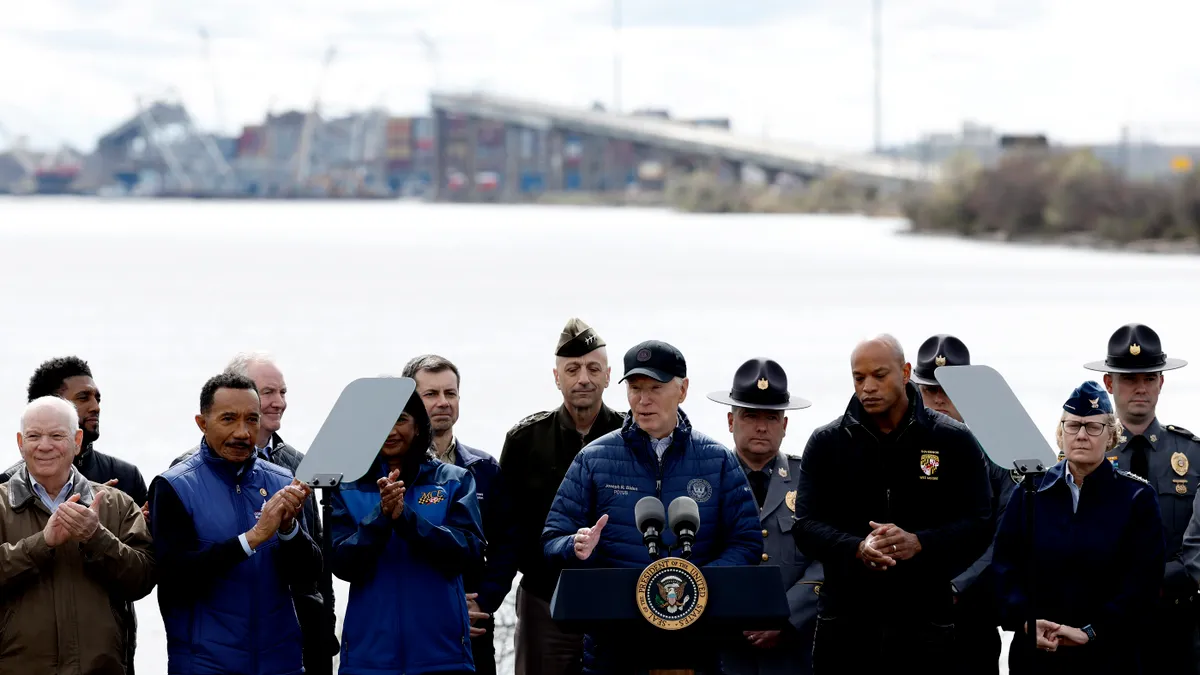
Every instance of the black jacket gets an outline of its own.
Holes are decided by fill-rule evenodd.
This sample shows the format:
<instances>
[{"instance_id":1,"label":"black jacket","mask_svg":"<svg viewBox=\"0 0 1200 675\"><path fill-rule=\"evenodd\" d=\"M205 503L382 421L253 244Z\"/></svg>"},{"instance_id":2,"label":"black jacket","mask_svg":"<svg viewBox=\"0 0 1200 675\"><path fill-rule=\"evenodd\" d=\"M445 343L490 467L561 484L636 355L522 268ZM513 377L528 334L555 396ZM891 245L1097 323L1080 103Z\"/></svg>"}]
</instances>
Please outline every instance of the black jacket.
<instances>
[{"instance_id":1,"label":"black jacket","mask_svg":"<svg viewBox=\"0 0 1200 675\"><path fill-rule=\"evenodd\" d=\"M876 615L882 608L898 622L912 618L948 623L952 606L951 582L983 554L991 540L991 490L983 451L967 427L945 415L925 408L916 386L906 386L910 408L893 433L882 435L855 396L844 415L813 432L801 458L793 534L802 553L823 562L825 577L819 604L822 617ZM918 537L923 551L885 571L870 570L856 555L858 545L871 531L870 522L891 523Z\"/></svg>"}]
</instances>

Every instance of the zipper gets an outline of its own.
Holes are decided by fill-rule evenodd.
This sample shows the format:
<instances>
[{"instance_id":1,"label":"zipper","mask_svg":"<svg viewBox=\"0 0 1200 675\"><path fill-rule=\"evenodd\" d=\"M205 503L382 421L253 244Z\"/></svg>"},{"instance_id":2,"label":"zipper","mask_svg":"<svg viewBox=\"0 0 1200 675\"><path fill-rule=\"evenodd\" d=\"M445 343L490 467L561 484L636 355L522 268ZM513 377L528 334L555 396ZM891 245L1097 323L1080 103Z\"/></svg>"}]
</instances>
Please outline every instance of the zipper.
<instances>
[{"instance_id":1,"label":"zipper","mask_svg":"<svg viewBox=\"0 0 1200 675\"><path fill-rule=\"evenodd\" d=\"M662 484L664 465L663 457L659 457L657 463L656 488L656 496L661 502L662 496Z\"/></svg>"},{"instance_id":2,"label":"zipper","mask_svg":"<svg viewBox=\"0 0 1200 675\"><path fill-rule=\"evenodd\" d=\"M242 496L241 481L244 476L237 476L235 486L235 498L240 528L244 532L251 528L246 523L245 503ZM257 593L251 588L251 616L259 617ZM252 622L251 631L251 646L258 644L258 629L257 622ZM252 672L258 672L259 668L257 650L251 648Z\"/></svg>"}]
</instances>

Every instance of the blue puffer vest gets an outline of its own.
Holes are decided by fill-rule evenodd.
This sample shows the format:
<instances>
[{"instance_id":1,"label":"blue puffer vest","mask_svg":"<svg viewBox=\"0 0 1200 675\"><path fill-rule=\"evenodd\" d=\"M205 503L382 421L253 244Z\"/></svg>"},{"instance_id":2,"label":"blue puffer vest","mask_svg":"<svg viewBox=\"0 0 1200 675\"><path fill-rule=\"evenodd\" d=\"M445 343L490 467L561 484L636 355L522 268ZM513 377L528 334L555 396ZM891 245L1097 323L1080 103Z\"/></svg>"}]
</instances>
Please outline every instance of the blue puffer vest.
<instances>
[{"instance_id":1,"label":"blue puffer vest","mask_svg":"<svg viewBox=\"0 0 1200 675\"><path fill-rule=\"evenodd\" d=\"M214 583L210 594L190 604L170 603L161 607L167 635L168 672L183 675L223 675L231 672L247 675L294 675L303 672L300 628L289 588L277 572L278 537L273 537L259 547L253 556L236 566L227 577ZM192 518L200 545L220 543L251 529L268 497L292 482L292 475L283 468L258 458L238 477L237 466L215 455L205 442L197 452L161 475L171 485Z\"/></svg>"}]
</instances>

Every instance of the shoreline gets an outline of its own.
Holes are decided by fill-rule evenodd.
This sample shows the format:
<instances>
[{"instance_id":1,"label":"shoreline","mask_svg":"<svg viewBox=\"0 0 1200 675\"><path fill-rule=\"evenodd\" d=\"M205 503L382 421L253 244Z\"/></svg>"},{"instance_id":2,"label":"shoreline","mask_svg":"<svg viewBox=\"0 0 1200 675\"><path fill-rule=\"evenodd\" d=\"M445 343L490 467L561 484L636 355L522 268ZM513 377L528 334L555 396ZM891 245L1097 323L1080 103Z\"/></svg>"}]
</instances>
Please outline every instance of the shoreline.
<instances>
[{"instance_id":1,"label":"shoreline","mask_svg":"<svg viewBox=\"0 0 1200 675\"><path fill-rule=\"evenodd\" d=\"M1042 235L1010 236L1002 232L992 232L981 234L966 234L950 230L914 228L910 220L909 227L896 231L899 235L1020 245L1097 251L1106 252L1190 256L1200 255L1200 238L1176 239L1144 239L1124 243L1105 238L1092 233L1078 233L1059 235Z\"/></svg>"}]
</instances>

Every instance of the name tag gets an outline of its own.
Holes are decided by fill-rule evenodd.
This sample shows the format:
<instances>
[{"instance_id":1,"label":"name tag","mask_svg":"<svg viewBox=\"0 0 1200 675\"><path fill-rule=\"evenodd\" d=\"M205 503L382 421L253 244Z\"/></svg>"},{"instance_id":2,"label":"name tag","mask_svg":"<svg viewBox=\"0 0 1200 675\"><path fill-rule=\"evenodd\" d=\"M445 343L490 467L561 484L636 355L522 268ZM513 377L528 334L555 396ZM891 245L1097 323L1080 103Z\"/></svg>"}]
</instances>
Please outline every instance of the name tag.
<instances>
[{"instance_id":1,"label":"name tag","mask_svg":"<svg viewBox=\"0 0 1200 675\"><path fill-rule=\"evenodd\" d=\"M611 490L618 495L626 495L632 492L636 493L640 491L636 486L616 484L606 484L603 488Z\"/></svg>"}]
</instances>

